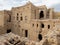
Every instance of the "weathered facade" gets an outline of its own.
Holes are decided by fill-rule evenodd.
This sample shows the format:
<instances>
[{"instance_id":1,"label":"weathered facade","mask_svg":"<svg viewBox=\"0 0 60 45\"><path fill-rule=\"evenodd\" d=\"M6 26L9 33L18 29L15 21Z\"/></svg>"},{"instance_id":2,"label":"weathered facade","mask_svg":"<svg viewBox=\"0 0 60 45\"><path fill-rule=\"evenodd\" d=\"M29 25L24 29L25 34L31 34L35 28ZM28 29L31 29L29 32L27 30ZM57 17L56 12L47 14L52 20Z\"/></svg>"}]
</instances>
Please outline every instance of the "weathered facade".
<instances>
[{"instance_id":1,"label":"weathered facade","mask_svg":"<svg viewBox=\"0 0 60 45\"><path fill-rule=\"evenodd\" d=\"M11 20L10 22L11 15L11 11L10 11L2 10L4 11L0 11L0 34L3 34L7 32L7 30L11 29Z\"/></svg>"},{"instance_id":2,"label":"weathered facade","mask_svg":"<svg viewBox=\"0 0 60 45\"><path fill-rule=\"evenodd\" d=\"M14 7L11 9L11 11L7 11L5 10L0 12L0 15L1 15L1 23L0 23L1 24L1 28L0 31L2 35L3 33L9 33L9 32L12 32L19 35L20 36L29 38L30 40L39 41L45 38L44 37L48 33L49 30L53 30L54 27L56 27L56 26L59 27L60 24L60 12L54 12L54 9L52 8L47 9L47 7L44 5L43 6L36 6L32 4L31 2L30 2L24 5L24 6L21 6L21 7ZM2 24L1 23L2 23Z\"/></svg>"}]
</instances>

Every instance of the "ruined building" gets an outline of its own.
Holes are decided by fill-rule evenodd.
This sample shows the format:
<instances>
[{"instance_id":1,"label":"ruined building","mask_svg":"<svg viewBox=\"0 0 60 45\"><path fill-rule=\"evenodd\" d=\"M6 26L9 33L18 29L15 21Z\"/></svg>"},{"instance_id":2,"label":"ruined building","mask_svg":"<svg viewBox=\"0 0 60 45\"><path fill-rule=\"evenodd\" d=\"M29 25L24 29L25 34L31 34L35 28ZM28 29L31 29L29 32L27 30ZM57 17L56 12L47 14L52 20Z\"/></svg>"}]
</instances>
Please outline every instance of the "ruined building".
<instances>
[{"instance_id":1,"label":"ruined building","mask_svg":"<svg viewBox=\"0 0 60 45\"><path fill-rule=\"evenodd\" d=\"M49 8L49 10L45 5L41 6L36 6L30 2L26 3L25 5L18 7L13 7L10 11L6 10L0 11L0 35L3 34L11 32L18 35L22 37L26 37L30 39L30 40L39 41L40 41L46 37L45 35L50 34L47 32L52 31L54 31L56 26L57 29L59 29L60 23L60 12L55 12L53 8Z\"/></svg>"}]
</instances>

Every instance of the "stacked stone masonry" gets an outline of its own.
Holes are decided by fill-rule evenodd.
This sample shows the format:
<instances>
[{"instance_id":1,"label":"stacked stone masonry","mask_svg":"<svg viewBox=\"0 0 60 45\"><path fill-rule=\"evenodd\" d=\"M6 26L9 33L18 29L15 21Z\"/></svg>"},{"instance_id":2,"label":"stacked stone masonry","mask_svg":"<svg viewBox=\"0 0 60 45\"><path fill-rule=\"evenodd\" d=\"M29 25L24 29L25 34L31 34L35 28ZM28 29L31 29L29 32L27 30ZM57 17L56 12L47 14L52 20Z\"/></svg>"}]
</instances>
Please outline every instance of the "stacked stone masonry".
<instances>
[{"instance_id":1,"label":"stacked stone masonry","mask_svg":"<svg viewBox=\"0 0 60 45\"><path fill-rule=\"evenodd\" d=\"M36 45L36 44L39 45L46 45L44 44L49 45L60 45L60 40L59 42L60 38L60 34L59 36L60 30L60 12L56 12L55 13L54 8L50 8L48 9L45 5L41 6L35 6L33 3L29 2L25 4L25 5L17 7L12 7L12 9L10 10L4 10L0 11L0 35L4 34L8 35L11 31L14 35L15 34L21 37L28 38L28 40L32 40L30 41L29 41L26 42L26 45ZM4 37L3 41L5 38L4 36L1 36L1 38ZM32 41L35 42L33 43L31 42ZM15 44L15 43L13 40L14 44ZM8 38L7 40L9 40ZM7 43L9 43L8 41ZM25 43L24 41L23 43ZM30 42L32 43L30 44L30 43Z\"/></svg>"}]
</instances>

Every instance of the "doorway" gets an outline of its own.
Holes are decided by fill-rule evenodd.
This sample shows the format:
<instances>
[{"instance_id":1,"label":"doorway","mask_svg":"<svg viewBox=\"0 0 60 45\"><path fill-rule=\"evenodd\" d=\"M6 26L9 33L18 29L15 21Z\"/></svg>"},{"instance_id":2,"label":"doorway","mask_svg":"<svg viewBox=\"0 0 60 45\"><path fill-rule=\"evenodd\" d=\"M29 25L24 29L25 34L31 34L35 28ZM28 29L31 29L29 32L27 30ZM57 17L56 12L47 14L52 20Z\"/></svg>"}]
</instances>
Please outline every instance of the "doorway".
<instances>
[{"instance_id":1,"label":"doorway","mask_svg":"<svg viewBox=\"0 0 60 45\"><path fill-rule=\"evenodd\" d=\"M28 37L28 30L25 30L25 37Z\"/></svg>"},{"instance_id":2,"label":"doorway","mask_svg":"<svg viewBox=\"0 0 60 45\"><path fill-rule=\"evenodd\" d=\"M10 33L11 31L11 29L9 29L8 28L7 33Z\"/></svg>"},{"instance_id":3,"label":"doorway","mask_svg":"<svg viewBox=\"0 0 60 45\"><path fill-rule=\"evenodd\" d=\"M40 34L38 34L38 39L41 40L42 40L42 35Z\"/></svg>"}]
</instances>

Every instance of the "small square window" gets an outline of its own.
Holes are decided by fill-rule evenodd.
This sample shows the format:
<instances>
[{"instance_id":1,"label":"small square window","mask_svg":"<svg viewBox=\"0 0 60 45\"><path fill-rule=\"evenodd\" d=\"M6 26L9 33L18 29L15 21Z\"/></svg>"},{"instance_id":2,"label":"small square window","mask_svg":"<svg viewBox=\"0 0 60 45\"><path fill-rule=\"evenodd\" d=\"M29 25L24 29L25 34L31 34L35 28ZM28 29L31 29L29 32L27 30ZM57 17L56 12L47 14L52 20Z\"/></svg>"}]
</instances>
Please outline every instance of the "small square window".
<instances>
[{"instance_id":1,"label":"small square window","mask_svg":"<svg viewBox=\"0 0 60 45\"><path fill-rule=\"evenodd\" d=\"M41 24L41 28L44 28L44 24Z\"/></svg>"},{"instance_id":2,"label":"small square window","mask_svg":"<svg viewBox=\"0 0 60 45\"><path fill-rule=\"evenodd\" d=\"M23 19L21 16L20 18L21 22Z\"/></svg>"},{"instance_id":3,"label":"small square window","mask_svg":"<svg viewBox=\"0 0 60 45\"><path fill-rule=\"evenodd\" d=\"M37 26L38 28L38 23Z\"/></svg>"},{"instance_id":4,"label":"small square window","mask_svg":"<svg viewBox=\"0 0 60 45\"><path fill-rule=\"evenodd\" d=\"M17 17L19 15L17 12Z\"/></svg>"},{"instance_id":5,"label":"small square window","mask_svg":"<svg viewBox=\"0 0 60 45\"><path fill-rule=\"evenodd\" d=\"M34 24L31 25L34 26Z\"/></svg>"},{"instance_id":6,"label":"small square window","mask_svg":"<svg viewBox=\"0 0 60 45\"><path fill-rule=\"evenodd\" d=\"M48 29L50 29L50 25L48 25Z\"/></svg>"}]
</instances>

